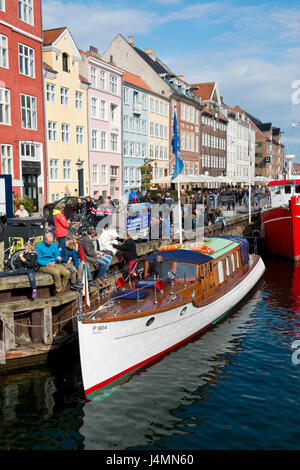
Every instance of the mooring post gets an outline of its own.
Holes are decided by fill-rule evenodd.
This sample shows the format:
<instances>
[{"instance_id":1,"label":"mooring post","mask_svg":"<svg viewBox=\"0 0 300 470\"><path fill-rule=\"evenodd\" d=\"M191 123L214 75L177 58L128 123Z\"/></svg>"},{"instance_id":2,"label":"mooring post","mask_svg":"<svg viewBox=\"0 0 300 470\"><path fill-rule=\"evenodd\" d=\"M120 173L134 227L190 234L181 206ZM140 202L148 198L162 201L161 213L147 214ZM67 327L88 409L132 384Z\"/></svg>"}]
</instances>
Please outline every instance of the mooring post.
<instances>
[{"instance_id":1,"label":"mooring post","mask_svg":"<svg viewBox=\"0 0 300 470\"><path fill-rule=\"evenodd\" d=\"M51 345L53 342L53 337L52 316L52 310L51 306L45 306L42 311L42 329L43 343L46 345Z\"/></svg>"}]
</instances>

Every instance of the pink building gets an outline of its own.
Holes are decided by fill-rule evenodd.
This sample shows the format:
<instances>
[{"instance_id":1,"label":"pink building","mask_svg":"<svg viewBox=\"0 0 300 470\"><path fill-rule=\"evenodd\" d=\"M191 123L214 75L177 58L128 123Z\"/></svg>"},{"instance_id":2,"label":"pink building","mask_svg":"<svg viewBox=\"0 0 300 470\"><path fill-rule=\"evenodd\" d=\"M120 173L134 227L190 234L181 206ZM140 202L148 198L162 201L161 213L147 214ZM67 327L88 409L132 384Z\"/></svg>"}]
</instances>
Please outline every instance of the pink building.
<instances>
[{"instance_id":1,"label":"pink building","mask_svg":"<svg viewBox=\"0 0 300 470\"><path fill-rule=\"evenodd\" d=\"M90 50L86 52L80 51L82 56L81 75L87 79L90 83L88 94L88 112L90 179L90 186L91 196L97 197L102 194L104 196L110 196L114 199L120 199L122 195L122 83L122 78L123 72L114 65L112 61L110 63L104 62L95 47L90 46Z\"/></svg>"}]
</instances>

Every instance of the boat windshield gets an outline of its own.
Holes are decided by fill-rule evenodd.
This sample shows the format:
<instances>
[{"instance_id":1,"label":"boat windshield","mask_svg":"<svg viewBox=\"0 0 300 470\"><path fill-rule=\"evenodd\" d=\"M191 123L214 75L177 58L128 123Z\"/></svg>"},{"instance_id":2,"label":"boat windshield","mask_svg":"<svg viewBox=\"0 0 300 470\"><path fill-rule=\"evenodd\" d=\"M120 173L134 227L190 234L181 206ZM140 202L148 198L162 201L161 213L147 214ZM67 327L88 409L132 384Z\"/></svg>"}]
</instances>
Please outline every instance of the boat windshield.
<instances>
[{"instance_id":1,"label":"boat windshield","mask_svg":"<svg viewBox=\"0 0 300 470\"><path fill-rule=\"evenodd\" d=\"M162 279L167 277L169 272L172 270L172 262L167 262L149 261L148 266L147 277L154 278L158 277Z\"/></svg>"},{"instance_id":2,"label":"boat windshield","mask_svg":"<svg viewBox=\"0 0 300 470\"><path fill-rule=\"evenodd\" d=\"M188 279L197 277L197 266L195 265L184 264L178 263L176 267L176 278L178 279L182 279L185 277Z\"/></svg>"}]
</instances>

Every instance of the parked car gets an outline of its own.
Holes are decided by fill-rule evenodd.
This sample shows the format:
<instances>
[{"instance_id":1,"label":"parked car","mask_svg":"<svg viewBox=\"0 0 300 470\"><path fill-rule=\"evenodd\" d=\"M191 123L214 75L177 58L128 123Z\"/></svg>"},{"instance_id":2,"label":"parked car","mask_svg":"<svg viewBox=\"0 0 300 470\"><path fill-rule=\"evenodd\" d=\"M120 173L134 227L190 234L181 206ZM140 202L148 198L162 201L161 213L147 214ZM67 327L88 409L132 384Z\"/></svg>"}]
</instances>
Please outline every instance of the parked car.
<instances>
[{"instance_id":1,"label":"parked car","mask_svg":"<svg viewBox=\"0 0 300 470\"><path fill-rule=\"evenodd\" d=\"M43 214L45 218L48 218L51 212L58 203L62 203L65 207L64 212L66 218L69 219L73 219L75 213L76 213L78 205L78 200L81 199L85 205L86 201L86 197L80 197L68 196L54 202L48 203L43 207Z\"/></svg>"}]
</instances>

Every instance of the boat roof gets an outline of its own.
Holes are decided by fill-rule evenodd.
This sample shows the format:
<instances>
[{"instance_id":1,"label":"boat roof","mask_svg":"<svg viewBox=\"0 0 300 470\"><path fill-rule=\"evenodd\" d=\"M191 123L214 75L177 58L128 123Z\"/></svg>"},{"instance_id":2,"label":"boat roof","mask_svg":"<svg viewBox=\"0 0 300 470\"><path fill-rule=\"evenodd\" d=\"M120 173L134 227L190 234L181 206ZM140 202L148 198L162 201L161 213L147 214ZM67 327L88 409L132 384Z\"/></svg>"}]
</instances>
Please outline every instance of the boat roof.
<instances>
[{"instance_id":1,"label":"boat roof","mask_svg":"<svg viewBox=\"0 0 300 470\"><path fill-rule=\"evenodd\" d=\"M153 254L143 259L149 261L156 260L158 256L162 257L163 261L169 261L195 265L195 264L199 265L203 264L212 260L212 256L186 249L176 249L174 250L169 250Z\"/></svg>"},{"instance_id":2,"label":"boat roof","mask_svg":"<svg viewBox=\"0 0 300 470\"><path fill-rule=\"evenodd\" d=\"M213 237L205 238L198 242L212 249L213 253L206 254L198 251L193 250L192 246L196 241L188 242L184 244L182 249L169 250L153 254L143 259L149 261L156 260L157 256L162 257L163 261L170 261L188 264L200 265L206 263L223 255L234 248L238 246L244 247L248 249L248 241L244 237L232 236L221 236L217 237Z\"/></svg>"},{"instance_id":3,"label":"boat roof","mask_svg":"<svg viewBox=\"0 0 300 470\"><path fill-rule=\"evenodd\" d=\"M214 259L225 254L232 249L238 246L244 240L243 237L234 237L230 236L226 237L216 237L206 238L200 243L212 249L214 251L209 256ZM188 248L188 245L184 246L192 251L192 248ZM193 243L189 244L193 246Z\"/></svg>"},{"instance_id":4,"label":"boat roof","mask_svg":"<svg viewBox=\"0 0 300 470\"><path fill-rule=\"evenodd\" d=\"M277 180L269 182L267 186L276 186L280 185L295 184L300 184L300 179L295 179L293 180Z\"/></svg>"}]
</instances>

